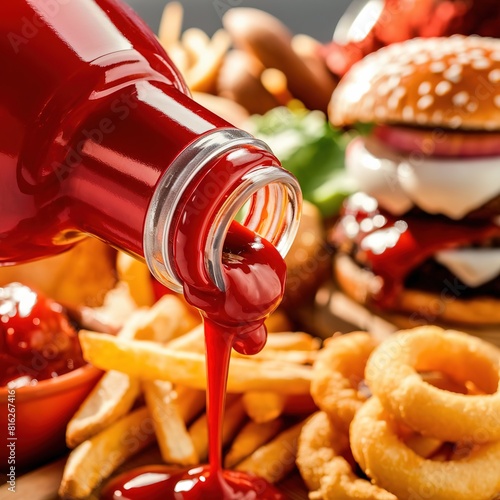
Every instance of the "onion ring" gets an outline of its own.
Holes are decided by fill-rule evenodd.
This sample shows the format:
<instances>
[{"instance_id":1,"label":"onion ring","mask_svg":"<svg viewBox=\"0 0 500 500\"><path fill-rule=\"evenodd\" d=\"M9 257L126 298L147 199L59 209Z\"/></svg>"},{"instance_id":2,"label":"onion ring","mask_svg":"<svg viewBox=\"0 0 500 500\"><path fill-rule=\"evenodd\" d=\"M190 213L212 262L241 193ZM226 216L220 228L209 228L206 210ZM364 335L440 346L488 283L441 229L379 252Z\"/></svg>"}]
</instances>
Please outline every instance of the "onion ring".
<instances>
[{"instance_id":1,"label":"onion ring","mask_svg":"<svg viewBox=\"0 0 500 500\"><path fill-rule=\"evenodd\" d=\"M373 394L379 397L382 404L391 414L422 435L450 442L467 441L480 444L500 440L500 390L499 385L500 351L490 344L467 334L431 326L427 326L401 332L384 341L369 358L365 372L366 379ZM470 395L458 394L437 388L426 382L417 371L440 371L464 385L469 381L487 393L483 395Z\"/></svg>"},{"instance_id":2,"label":"onion ring","mask_svg":"<svg viewBox=\"0 0 500 500\"><path fill-rule=\"evenodd\" d=\"M356 412L370 395L368 390L362 391L360 385L364 378L365 365L370 355L378 343L366 332L354 332L348 334L332 338L327 341L324 348L319 352L313 367L313 375L311 383L311 394L315 402L320 409L328 414L333 421L344 430L348 431L351 422Z\"/></svg>"},{"instance_id":3,"label":"onion ring","mask_svg":"<svg viewBox=\"0 0 500 500\"><path fill-rule=\"evenodd\" d=\"M491 500L500 490L500 442L488 443L478 447L466 458L454 461L440 462L422 458L406 446L397 436L397 422L391 418L379 399L375 395L358 411L351 425L350 436L353 455L360 466L378 485L392 492L400 500L414 500L424 498L446 500Z\"/></svg>"},{"instance_id":4,"label":"onion ring","mask_svg":"<svg viewBox=\"0 0 500 500\"><path fill-rule=\"evenodd\" d=\"M300 435L297 457L297 464L300 472L310 491L310 499L337 500L398 500L394 495L372 484L368 481L357 477L348 461L340 455L349 449L349 442L346 434L335 428L325 412L318 412L305 424Z\"/></svg>"}]
</instances>

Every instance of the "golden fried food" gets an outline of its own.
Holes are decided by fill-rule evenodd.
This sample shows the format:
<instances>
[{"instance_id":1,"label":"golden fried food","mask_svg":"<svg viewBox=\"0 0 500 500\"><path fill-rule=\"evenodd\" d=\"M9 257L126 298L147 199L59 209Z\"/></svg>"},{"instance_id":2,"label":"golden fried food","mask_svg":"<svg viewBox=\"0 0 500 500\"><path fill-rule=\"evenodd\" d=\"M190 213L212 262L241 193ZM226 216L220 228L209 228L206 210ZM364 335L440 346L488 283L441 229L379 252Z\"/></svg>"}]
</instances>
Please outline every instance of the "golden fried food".
<instances>
[{"instance_id":1,"label":"golden fried food","mask_svg":"<svg viewBox=\"0 0 500 500\"><path fill-rule=\"evenodd\" d=\"M360 332L354 332L344 335L335 337L326 342L325 348L320 351L313 366L313 378L311 384L311 394L318 407L329 415L336 425L347 431L356 412L366 400L370 392L363 386L365 366L369 356L378 343L368 333Z\"/></svg>"},{"instance_id":2,"label":"golden fried food","mask_svg":"<svg viewBox=\"0 0 500 500\"><path fill-rule=\"evenodd\" d=\"M481 443L500 440L500 393L499 389L500 351L493 346L479 339L460 332L427 326L401 332L381 344L369 358L366 369L366 379L371 390L391 414L419 433L446 441L455 442L463 440ZM473 395L459 394L437 388L425 382L418 372L438 370L465 385L469 381L487 393L483 395Z\"/></svg>"},{"instance_id":3,"label":"golden fried food","mask_svg":"<svg viewBox=\"0 0 500 500\"><path fill-rule=\"evenodd\" d=\"M129 458L153 442L155 437L154 429L151 417L147 408L143 407L126 415L90 439L83 442L72 451L67 461L59 491L59 495L64 498L77 498L82 499L87 498L94 488L105 478L109 477L114 470Z\"/></svg>"},{"instance_id":4,"label":"golden fried food","mask_svg":"<svg viewBox=\"0 0 500 500\"><path fill-rule=\"evenodd\" d=\"M223 465L227 468L233 467L264 445L279 433L282 429L284 425L283 419L277 417L277 419L261 423L250 421L244 426L235 438L231 446L226 455Z\"/></svg>"},{"instance_id":5,"label":"golden fried food","mask_svg":"<svg viewBox=\"0 0 500 500\"><path fill-rule=\"evenodd\" d=\"M312 416L303 428L300 437L297 455L297 464L302 477L311 493L310 499L335 500L398 500L394 495L364 479L359 478L353 470L352 465L343 457L349 453L349 440L347 434L334 425L325 412L318 412Z\"/></svg>"},{"instance_id":6,"label":"golden fried food","mask_svg":"<svg viewBox=\"0 0 500 500\"><path fill-rule=\"evenodd\" d=\"M378 397L373 397L362 406L355 416L351 426L350 436L351 446L354 457L363 470L380 486L390 491L400 500L412 500L425 494L425 498L463 500L491 500L500 490L500 441L485 444L472 450L468 456L457 460L441 461L426 459L418 455L399 438L397 423L384 407ZM478 429L481 424L477 422Z\"/></svg>"},{"instance_id":7,"label":"golden fried food","mask_svg":"<svg viewBox=\"0 0 500 500\"><path fill-rule=\"evenodd\" d=\"M176 351L149 341L139 341L117 338L110 335L84 331L80 331L80 339L85 359L101 369L119 370L140 378L166 380L193 388L206 389L205 359L202 354ZM228 380L228 392L240 393L251 390L264 391L271 390L285 394L308 394L310 385L311 375L311 367L276 361L260 361L236 358L231 363Z\"/></svg>"},{"instance_id":8,"label":"golden fried food","mask_svg":"<svg viewBox=\"0 0 500 500\"><path fill-rule=\"evenodd\" d=\"M307 419L287 429L276 436L273 440L259 448L248 457L235 467L236 470L253 473L271 483L277 482L281 480L294 469L299 437L302 428Z\"/></svg>"}]
</instances>

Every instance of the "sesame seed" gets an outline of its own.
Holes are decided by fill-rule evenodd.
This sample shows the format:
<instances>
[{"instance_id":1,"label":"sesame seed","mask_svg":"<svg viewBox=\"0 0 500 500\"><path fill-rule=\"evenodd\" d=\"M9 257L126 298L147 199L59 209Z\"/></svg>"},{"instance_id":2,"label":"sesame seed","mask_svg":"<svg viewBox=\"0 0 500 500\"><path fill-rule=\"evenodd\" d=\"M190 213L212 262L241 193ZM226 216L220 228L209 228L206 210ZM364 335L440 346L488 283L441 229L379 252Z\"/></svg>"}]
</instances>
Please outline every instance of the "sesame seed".
<instances>
[{"instance_id":1,"label":"sesame seed","mask_svg":"<svg viewBox=\"0 0 500 500\"><path fill-rule=\"evenodd\" d=\"M493 130L497 128L497 122L493 121L486 121L484 125L487 130Z\"/></svg>"},{"instance_id":2,"label":"sesame seed","mask_svg":"<svg viewBox=\"0 0 500 500\"><path fill-rule=\"evenodd\" d=\"M457 56L457 57L450 60L450 62L455 63L466 65L470 64L472 60L470 56L466 53L462 53Z\"/></svg>"},{"instance_id":3,"label":"sesame seed","mask_svg":"<svg viewBox=\"0 0 500 500\"><path fill-rule=\"evenodd\" d=\"M500 60L500 51L495 51L490 54L490 59L494 61L499 62Z\"/></svg>"},{"instance_id":4,"label":"sesame seed","mask_svg":"<svg viewBox=\"0 0 500 500\"><path fill-rule=\"evenodd\" d=\"M449 120L449 126L452 128L459 128L462 124L463 121L461 117L462 116L456 115Z\"/></svg>"},{"instance_id":5,"label":"sesame seed","mask_svg":"<svg viewBox=\"0 0 500 500\"><path fill-rule=\"evenodd\" d=\"M441 122L441 121L443 117L443 112L439 110L438 110L434 112L432 119L433 122L437 123Z\"/></svg>"},{"instance_id":6,"label":"sesame seed","mask_svg":"<svg viewBox=\"0 0 500 500\"><path fill-rule=\"evenodd\" d=\"M466 107L466 110L471 113L475 112L478 108L478 103L473 101L471 102L469 102Z\"/></svg>"},{"instance_id":7,"label":"sesame seed","mask_svg":"<svg viewBox=\"0 0 500 500\"><path fill-rule=\"evenodd\" d=\"M471 58L478 58L480 59L485 57L485 51L479 48L475 48L475 49L469 51L468 53Z\"/></svg>"},{"instance_id":8,"label":"sesame seed","mask_svg":"<svg viewBox=\"0 0 500 500\"><path fill-rule=\"evenodd\" d=\"M389 93L391 89L389 87L386 82L384 82L380 84L379 85L377 88L377 94L381 96L385 96Z\"/></svg>"},{"instance_id":9,"label":"sesame seed","mask_svg":"<svg viewBox=\"0 0 500 500\"><path fill-rule=\"evenodd\" d=\"M429 93L431 89L431 85L429 82L425 81L421 83L418 89L418 94L421 95L425 95Z\"/></svg>"},{"instance_id":10,"label":"sesame seed","mask_svg":"<svg viewBox=\"0 0 500 500\"><path fill-rule=\"evenodd\" d=\"M418 53L420 54L415 55L413 59L414 63L418 65L424 64L428 62L429 61L429 57L427 54L423 53Z\"/></svg>"},{"instance_id":11,"label":"sesame seed","mask_svg":"<svg viewBox=\"0 0 500 500\"><path fill-rule=\"evenodd\" d=\"M402 115L404 120L412 120L414 116L414 111L412 107L410 106L406 106L403 108Z\"/></svg>"},{"instance_id":12,"label":"sesame seed","mask_svg":"<svg viewBox=\"0 0 500 500\"><path fill-rule=\"evenodd\" d=\"M496 95L494 98L494 103L496 107L500 108L500 95Z\"/></svg>"},{"instance_id":13,"label":"sesame seed","mask_svg":"<svg viewBox=\"0 0 500 500\"><path fill-rule=\"evenodd\" d=\"M482 59L477 59L472 61L472 67L477 70L486 69L490 67L491 66L491 62L488 59L484 58Z\"/></svg>"},{"instance_id":14,"label":"sesame seed","mask_svg":"<svg viewBox=\"0 0 500 500\"><path fill-rule=\"evenodd\" d=\"M448 80L454 83L458 83L459 82L461 78L462 66L457 64L452 64L443 74L443 76Z\"/></svg>"},{"instance_id":15,"label":"sesame seed","mask_svg":"<svg viewBox=\"0 0 500 500\"><path fill-rule=\"evenodd\" d=\"M455 106L464 106L469 100L469 96L468 92L464 91L461 91L453 96L452 101Z\"/></svg>"},{"instance_id":16,"label":"sesame seed","mask_svg":"<svg viewBox=\"0 0 500 500\"><path fill-rule=\"evenodd\" d=\"M441 61L433 61L429 66L431 73L439 73L443 72L446 68L446 65Z\"/></svg>"},{"instance_id":17,"label":"sesame seed","mask_svg":"<svg viewBox=\"0 0 500 500\"><path fill-rule=\"evenodd\" d=\"M430 95L425 95L418 100L417 105L418 108L424 110L430 107L434 102L434 98Z\"/></svg>"},{"instance_id":18,"label":"sesame seed","mask_svg":"<svg viewBox=\"0 0 500 500\"><path fill-rule=\"evenodd\" d=\"M382 106L377 106L375 109L375 116L378 118L383 118L386 114L386 109Z\"/></svg>"},{"instance_id":19,"label":"sesame seed","mask_svg":"<svg viewBox=\"0 0 500 500\"><path fill-rule=\"evenodd\" d=\"M375 102L375 98L370 94L366 96L364 100L364 106L368 108L372 108Z\"/></svg>"},{"instance_id":20,"label":"sesame seed","mask_svg":"<svg viewBox=\"0 0 500 500\"><path fill-rule=\"evenodd\" d=\"M390 76L387 82L387 86L390 90L394 90L400 83L401 78L400 77L396 75L391 75L393 76Z\"/></svg>"},{"instance_id":21,"label":"sesame seed","mask_svg":"<svg viewBox=\"0 0 500 500\"><path fill-rule=\"evenodd\" d=\"M500 82L500 69L494 69L488 75L489 82L496 83Z\"/></svg>"},{"instance_id":22,"label":"sesame seed","mask_svg":"<svg viewBox=\"0 0 500 500\"><path fill-rule=\"evenodd\" d=\"M428 120L428 118L427 114L423 113L418 113L416 116L416 120L418 124L426 124Z\"/></svg>"},{"instance_id":23,"label":"sesame seed","mask_svg":"<svg viewBox=\"0 0 500 500\"><path fill-rule=\"evenodd\" d=\"M436 85L435 92L438 96L442 96L446 94L451 90L452 86L448 81L441 81Z\"/></svg>"}]
</instances>

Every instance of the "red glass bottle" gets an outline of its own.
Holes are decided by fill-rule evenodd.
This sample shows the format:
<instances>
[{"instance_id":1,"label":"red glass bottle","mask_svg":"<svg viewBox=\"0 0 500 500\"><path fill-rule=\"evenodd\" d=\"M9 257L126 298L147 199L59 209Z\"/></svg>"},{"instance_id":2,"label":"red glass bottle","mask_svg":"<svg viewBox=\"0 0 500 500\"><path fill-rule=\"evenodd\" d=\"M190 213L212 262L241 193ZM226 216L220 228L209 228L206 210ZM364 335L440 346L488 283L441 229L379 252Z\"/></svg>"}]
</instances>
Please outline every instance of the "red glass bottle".
<instances>
[{"instance_id":1,"label":"red glass bottle","mask_svg":"<svg viewBox=\"0 0 500 500\"><path fill-rule=\"evenodd\" d=\"M191 217L196 228L194 245L205 256L200 274L222 288L221 262L224 237L231 222L243 205L246 209L242 222L270 241L283 255L291 244L298 222L300 192L295 179L281 167L266 145L200 106L189 97L187 88L154 35L129 7L115 0L8 0L0 5L0 62L3 69L0 86L0 265L30 260L64 251L88 234L98 237L118 248L145 259L156 278L177 291L182 285L175 266L179 223Z\"/></svg>"}]
</instances>

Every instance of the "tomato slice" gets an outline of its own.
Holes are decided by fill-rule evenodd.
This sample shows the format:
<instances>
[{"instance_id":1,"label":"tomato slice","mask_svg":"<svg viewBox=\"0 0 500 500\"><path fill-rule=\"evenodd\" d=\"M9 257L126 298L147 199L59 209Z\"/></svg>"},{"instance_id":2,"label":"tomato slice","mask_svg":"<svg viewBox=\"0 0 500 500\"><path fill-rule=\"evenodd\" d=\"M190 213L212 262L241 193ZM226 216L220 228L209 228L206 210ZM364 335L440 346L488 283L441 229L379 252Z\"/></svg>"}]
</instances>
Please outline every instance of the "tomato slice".
<instances>
[{"instance_id":1,"label":"tomato slice","mask_svg":"<svg viewBox=\"0 0 500 500\"><path fill-rule=\"evenodd\" d=\"M399 126L377 125L373 132L378 139L397 151L407 154L423 154L427 156L442 157L473 157L500 156L500 132L474 131L453 131L440 128L430 129L422 129Z\"/></svg>"}]
</instances>

